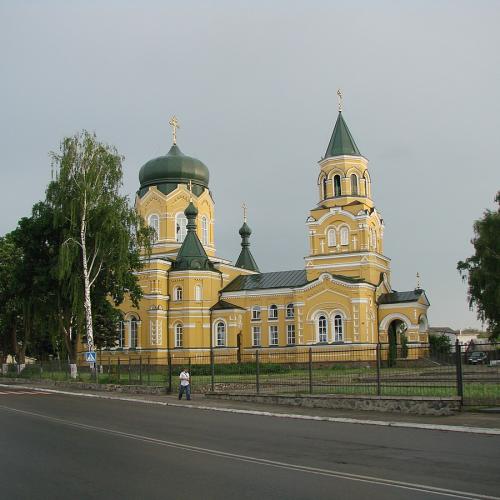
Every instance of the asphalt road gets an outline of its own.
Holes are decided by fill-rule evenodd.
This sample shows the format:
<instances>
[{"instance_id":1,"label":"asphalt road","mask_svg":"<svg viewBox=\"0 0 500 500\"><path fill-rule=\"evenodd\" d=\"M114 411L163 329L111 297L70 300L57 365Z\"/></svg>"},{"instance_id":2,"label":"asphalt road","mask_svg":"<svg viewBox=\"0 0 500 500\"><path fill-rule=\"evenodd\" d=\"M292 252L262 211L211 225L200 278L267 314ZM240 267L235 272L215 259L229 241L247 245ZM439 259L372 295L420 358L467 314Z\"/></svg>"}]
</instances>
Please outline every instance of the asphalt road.
<instances>
[{"instance_id":1,"label":"asphalt road","mask_svg":"<svg viewBox=\"0 0 500 500\"><path fill-rule=\"evenodd\" d=\"M168 407L113 400L95 399L2 388L0 392L0 498L25 499L139 499L216 499L401 499L484 498L500 497L500 436L491 436L427 430L382 427L226 413L183 407Z\"/></svg>"}]
</instances>

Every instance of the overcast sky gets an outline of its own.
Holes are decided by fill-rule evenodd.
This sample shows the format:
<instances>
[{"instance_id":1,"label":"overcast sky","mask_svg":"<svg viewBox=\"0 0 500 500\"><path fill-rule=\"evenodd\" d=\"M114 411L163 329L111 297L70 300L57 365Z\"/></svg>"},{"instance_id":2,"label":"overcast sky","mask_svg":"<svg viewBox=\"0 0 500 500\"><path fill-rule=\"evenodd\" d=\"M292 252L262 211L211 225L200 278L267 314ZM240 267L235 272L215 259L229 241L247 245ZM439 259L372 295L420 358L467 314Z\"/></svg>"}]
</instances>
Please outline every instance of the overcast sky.
<instances>
[{"instance_id":1,"label":"overcast sky","mask_svg":"<svg viewBox=\"0 0 500 500\"><path fill-rule=\"evenodd\" d=\"M50 174L49 150L56 150L61 139L83 128L95 131L99 138L115 145L124 156L124 191L133 196L138 187L138 171L144 162L168 151L172 142L168 119L175 113L181 124L177 142L184 153L200 158L210 169L210 186L216 202L216 242L218 255L235 261L239 252L242 201L249 205L249 223L253 230L252 251L262 271L301 269L309 249L305 219L317 202L318 161L325 152L337 115L336 89L344 91L344 116L362 154L369 159L375 204L385 220L385 254L392 259L392 286L398 290L414 289L417 270L431 302L430 325L455 327L480 326L466 303L466 288L455 269L457 261L471 255L472 223L491 207L500 183L499 153L500 107L500 1L340 2L246 1L43 1L0 0L0 141L1 161L0 234L11 231L36 201L42 199Z\"/></svg>"}]
</instances>

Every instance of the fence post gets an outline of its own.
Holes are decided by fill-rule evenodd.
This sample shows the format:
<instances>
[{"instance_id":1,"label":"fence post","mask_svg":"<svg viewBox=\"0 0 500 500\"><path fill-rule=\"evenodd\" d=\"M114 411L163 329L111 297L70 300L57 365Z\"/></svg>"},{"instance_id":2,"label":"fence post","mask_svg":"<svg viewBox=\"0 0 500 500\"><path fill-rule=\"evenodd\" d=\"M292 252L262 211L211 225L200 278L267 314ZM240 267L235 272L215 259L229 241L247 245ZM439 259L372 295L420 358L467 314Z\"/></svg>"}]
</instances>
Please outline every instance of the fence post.
<instances>
[{"instance_id":1,"label":"fence post","mask_svg":"<svg viewBox=\"0 0 500 500\"><path fill-rule=\"evenodd\" d=\"M120 381L120 357L118 357L117 362L117 378L119 384Z\"/></svg>"},{"instance_id":2,"label":"fence post","mask_svg":"<svg viewBox=\"0 0 500 500\"><path fill-rule=\"evenodd\" d=\"M213 348L211 348L210 351L210 357L211 377L211 392L214 392L214 386L215 372L214 359L214 355Z\"/></svg>"},{"instance_id":3,"label":"fence post","mask_svg":"<svg viewBox=\"0 0 500 500\"><path fill-rule=\"evenodd\" d=\"M193 387L193 381L191 363L191 356L189 356L188 359L188 372L190 377L189 380L190 390L192 393Z\"/></svg>"},{"instance_id":4,"label":"fence post","mask_svg":"<svg viewBox=\"0 0 500 500\"><path fill-rule=\"evenodd\" d=\"M141 386L143 381L142 368L142 355L140 355L139 360L139 378L140 384Z\"/></svg>"},{"instance_id":5,"label":"fence post","mask_svg":"<svg viewBox=\"0 0 500 500\"><path fill-rule=\"evenodd\" d=\"M381 345L379 341L376 346L376 363L377 385L377 396L381 396Z\"/></svg>"},{"instance_id":6,"label":"fence post","mask_svg":"<svg viewBox=\"0 0 500 500\"><path fill-rule=\"evenodd\" d=\"M255 351L256 367L256 393L258 394L260 391L260 368L259 355L259 351L257 350Z\"/></svg>"},{"instance_id":7,"label":"fence post","mask_svg":"<svg viewBox=\"0 0 500 500\"><path fill-rule=\"evenodd\" d=\"M311 394L313 393L313 389L312 370L312 348L309 348L309 389L309 393Z\"/></svg>"},{"instance_id":8,"label":"fence post","mask_svg":"<svg viewBox=\"0 0 500 500\"><path fill-rule=\"evenodd\" d=\"M150 373L151 369L150 360L150 356L148 355L147 372L147 384L150 385Z\"/></svg>"},{"instance_id":9,"label":"fence post","mask_svg":"<svg viewBox=\"0 0 500 500\"><path fill-rule=\"evenodd\" d=\"M129 353L128 362L128 371L129 385L131 385L131 357Z\"/></svg>"},{"instance_id":10,"label":"fence post","mask_svg":"<svg viewBox=\"0 0 500 500\"><path fill-rule=\"evenodd\" d=\"M460 398L461 402L461 406L463 403L463 376L462 367L461 350L461 346L459 341L457 338L455 345L455 352L456 372L457 394Z\"/></svg>"},{"instance_id":11,"label":"fence post","mask_svg":"<svg viewBox=\"0 0 500 500\"><path fill-rule=\"evenodd\" d=\"M172 393L172 359L170 351L169 350L167 358L168 366L168 380L167 393Z\"/></svg>"}]
</instances>

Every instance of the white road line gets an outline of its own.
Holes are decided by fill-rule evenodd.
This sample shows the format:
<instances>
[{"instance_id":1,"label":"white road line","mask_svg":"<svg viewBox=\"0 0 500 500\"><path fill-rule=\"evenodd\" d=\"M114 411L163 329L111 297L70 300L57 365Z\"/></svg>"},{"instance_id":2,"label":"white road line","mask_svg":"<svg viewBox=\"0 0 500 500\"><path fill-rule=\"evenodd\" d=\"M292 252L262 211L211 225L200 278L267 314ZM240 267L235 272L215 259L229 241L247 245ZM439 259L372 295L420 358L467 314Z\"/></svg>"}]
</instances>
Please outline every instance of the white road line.
<instances>
[{"instance_id":1,"label":"white road line","mask_svg":"<svg viewBox=\"0 0 500 500\"><path fill-rule=\"evenodd\" d=\"M1 409L34 417L75 428L107 434L151 444L158 445L190 452L209 455L221 458L277 468L353 481L367 483L432 494L441 496L465 499L500 500L500 497L479 494L415 483L411 483L370 476L361 475L326 469L305 466L255 457L226 452L219 450L194 446L176 442L168 441L106 428L99 427L28 411L0 405Z\"/></svg>"},{"instance_id":2,"label":"white road line","mask_svg":"<svg viewBox=\"0 0 500 500\"><path fill-rule=\"evenodd\" d=\"M264 411L214 407L205 405L185 404L160 401L145 400L136 398L74 392L43 388L38 388L32 387L31 390L72 396L93 398L97 399L114 400L162 406L178 407L189 409L193 409L260 416L329 422L338 423L369 425L388 427L405 428L440 431L466 433L486 435L500 435L500 429L496 428L487 428L451 425L430 424L410 422L384 421L364 419L358 419L343 417L332 417L282 413ZM0 384L0 387L13 387L10 385ZM15 386L21 389L29 389L25 386Z\"/></svg>"}]
</instances>

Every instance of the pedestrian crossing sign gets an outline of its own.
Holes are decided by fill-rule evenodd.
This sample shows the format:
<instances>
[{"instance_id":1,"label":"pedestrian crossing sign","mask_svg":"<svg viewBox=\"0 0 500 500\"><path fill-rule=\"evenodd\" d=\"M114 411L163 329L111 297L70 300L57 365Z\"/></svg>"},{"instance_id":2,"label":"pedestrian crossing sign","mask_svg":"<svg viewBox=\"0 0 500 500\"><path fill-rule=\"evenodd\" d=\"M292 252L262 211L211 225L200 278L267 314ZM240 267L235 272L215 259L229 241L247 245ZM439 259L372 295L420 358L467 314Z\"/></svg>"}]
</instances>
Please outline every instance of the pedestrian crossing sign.
<instances>
[{"instance_id":1,"label":"pedestrian crossing sign","mask_svg":"<svg viewBox=\"0 0 500 500\"><path fill-rule=\"evenodd\" d=\"M85 358L86 362L91 363L95 363L96 361L96 352L92 351L88 351L90 352L85 352Z\"/></svg>"}]
</instances>

